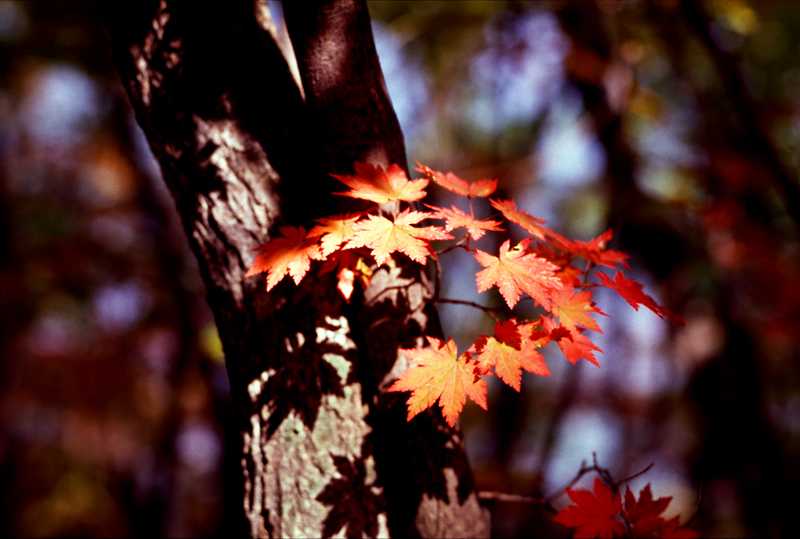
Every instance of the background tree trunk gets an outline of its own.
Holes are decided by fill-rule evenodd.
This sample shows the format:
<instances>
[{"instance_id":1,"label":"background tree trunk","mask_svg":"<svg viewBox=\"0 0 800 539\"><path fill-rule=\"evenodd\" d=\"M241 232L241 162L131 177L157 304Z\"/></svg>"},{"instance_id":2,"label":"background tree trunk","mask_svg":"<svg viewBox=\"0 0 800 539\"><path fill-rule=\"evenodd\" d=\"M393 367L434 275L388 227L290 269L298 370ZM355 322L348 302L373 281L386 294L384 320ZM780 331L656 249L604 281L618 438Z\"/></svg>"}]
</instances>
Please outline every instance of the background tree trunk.
<instances>
[{"instance_id":1,"label":"background tree trunk","mask_svg":"<svg viewBox=\"0 0 800 539\"><path fill-rule=\"evenodd\" d=\"M233 1L214 7L162 0L103 7L119 74L173 196L199 265L224 348L242 447L243 509L252 536L406 535L411 536L488 536L488 512L479 505L458 430L447 427L437 410L406 423L405 396L384 392L406 365L396 350L422 344L424 335L442 336L433 303L434 285L426 269L398 258L396 268L378 268L369 288L346 304L339 296L333 273L310 275L297 287L288 279L266 294L262 278L243 279L255 256L252 249L267 241L280 225L300 225L348 209L331 195L335 185L329 173L350 173L355 159L383 166L406 163L403 139L383 82L364 2L322 1L284 4L289 33L297 55L302 91L282 54L266 2Z\"/></svg>"}]
</instances>

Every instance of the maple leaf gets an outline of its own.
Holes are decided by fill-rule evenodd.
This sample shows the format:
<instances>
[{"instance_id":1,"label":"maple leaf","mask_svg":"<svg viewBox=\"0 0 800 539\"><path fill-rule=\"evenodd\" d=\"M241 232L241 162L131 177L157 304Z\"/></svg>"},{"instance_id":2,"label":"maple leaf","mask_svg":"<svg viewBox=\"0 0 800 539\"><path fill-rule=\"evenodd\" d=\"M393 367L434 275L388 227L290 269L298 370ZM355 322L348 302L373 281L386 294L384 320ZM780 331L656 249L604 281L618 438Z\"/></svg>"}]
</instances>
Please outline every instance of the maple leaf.
<instances>
[{"instance_id":1,"label":"maple leaf","mask_svg":"<svg viewBox=\"0 0 800 539\"><path fill-rule=\"evenodd\" d=\"M498 210L510 221L520 226L535 237L544 241L548 237L561 244L566 245L570 243L565 237L541 225L547 221L532 216L524 211L517 209L514 200L501 201L490 200L493 207Z\"/></svg>"},{"instance_id":2,"label":"maple leaf","mask_svg":"<svg viewBox=\"0 0 800 539\"><path fill-rule=\"evenodd\" d=\"M337 250L343 244L349 240L354 234L353 224L360 219L363 215L359 213L357 214L349 214L318 219L320 224L311 229L308 235L309 238L316 237L320 237L320 248L323 255L326 256Z\"/></svg>"},{"instance_id":3,"label":"maple leaf","mask_svg":"<svg viewBox=\"0 0 800 539\"><path fill-rule=\"evenodd\" d=\"M575 255L590 261L596 264L613 268L620 266L630 270L627 260L629 256L623 252L606 249L606 245L613 238L613 231L609 229L599 236L587 242L576 240L570 242L562 247Z\"/></svg>"},{"instance_id":4,"label":"maple leaf","mask_svg":"<svg viewBox=\"0 0 800 539\"><path fill-rule=\"evenodd\" d=\"M552 519L557 523L576 529L573 538L605 538L620 537L624 535L626 530L622 521L617 518L622 508L622 501L619 493L614 494L599 478L595 478L593 492L585 489L574 490L569 488L565 491L574 504L563 509Z\"/></svg>"},{"instance_id":5,"label":"maple leaf","mask_svg":"<svg viewBox=\"0 0 800 539\"><path fill-rule=\"evenodd\" d=\"M560 267L560 271L555 274L561 280L565 287L577 288L581 286L581 278L584 274L583 270L569 264Z\"/></svg>"},{"instance_id":6,"label":"maple leaf","mask_svg":"<svg viewBox=\"0 0 800 539\"><path fill-rule=\"evenodd\" d=\"M543 328L541 319L533 321L527 322L523 324L518 324L517 327L522 337L522 346L528 347L533 347L534 349L544 347L552 340L551 333Z\"/></svg>"},{"instance_id":7,"label":"maple leaf","mask_svg":"<svg viewBox=\"0 0 800 539\"><path fill-rule=\"evenodd\" d=\"M418 166L415 170L427 176L440 186L448 190L457 194L469 197L486 197L492 194L496 190L498 179L485 179L469 183L450 172L445 174L433 170L426 166L422 165L416 160Z\"/></svg>"},{"instance_id":8,"label":"maple leaf","mask_svg":"<svg viewBox=\"0 0 800 539\"><path fill-rule=\"evenodd\" d=\"M309 270L311 260L321 260L325 258L320 249L315 238L309 238L303 226L298 228L287 226L279 229L283 237L277 237L257 248L253 251L261 251L251 267L245 275L247 277L267 271L266 291L270 290L288 274L289 274L297 285Z\"/></svg>"},{"instance_id":9,"label":"maple leaf","mask_svg":"<svg viewBox=\"0 0 800 539\"><path fill-rule=\"evenodd\" d=\"M632 534L636 536L659 536L661 530L666 522L661 516L671 501L672 497L663 497L653 500L649 482L640 492L638 502L628 486L626 486L626 490L622 515L627 520L631 527Z\"/></svg>"},{"instance_id":10,"label":"maple leaf","mask_svg":"<svg viewBox=\"0 0 800 539\"><path fill-rule=\"evenodd\" d=\"M414 227L413 225L430 216L427 212L404 210L391 221L382 216L370 215L364 220L357 222L353 225L353 234L344 248L369 247L377 265L382 265L392 252L398 251L405 254L418 263L425 264L427 254L437 258L429 241L433 240L454 239L439 227Z\"/></svg>"},{"instance_id":11,"label":"maple leaf","mask_svg":"<svg viewBox=\"0 0 800 539\"><path fill-rule=\"evenodd\" d=\"M561 288L563 289L554 290L551 296L552 304L551 313L559 318L559 322L571 332L575 333L579 324L587 329L603 333L597 322L588 314L594 312L606 316L608 316L596 307L594 302L590 301L592 293L591 290L578 292L573 294L569 288Z\"/></svg>"},{"instance_id":12,"label":"maple leaf","mask_svg":"<svg viewBox=\"0 0 800 539\"><path fill-rule=\"evenodd\" d=\"M679 523L680 519L680 516L676 516L671 519L664 522L661 528L657 531L658 535L656 535L662 539L695 539L701 536L699 533L686 527L681 527Z\"/></svg>"},{"instance_id":13,"label":"maple leaf","mask_svg":"<svg viewBox=\"0 0 800 539\"><path fill-rule=\"evenodd\" d=\"M475 250L474 257L485 268L476 274L476 280L478 292L482 292L496 285L510 309L518 302L522 293L528 294L546 309L550 309L550 301L548 297L552 289L562 288L563 284L554 274L560 268L547 260L532 254L526 254L525 249L530 240L525 240L510 250L510 241L506 240L499 249L499 258L479 250Z\"/></svg>"},{"instance_id":14,"label":"maple leaf","mask_svg":"<svg viewBox=\"0 0 800 539\"><path fill-rule=\"evenodd\" d=\"M379 166L356 162L354 166L356 175L331 175L352 189L347 192L335 193L344 196L368 200L380 204L398 201L416 201L426 196L425 187L429 184L429 179L420 179L409 181L404 170L394 163L385 171Z\"/></svg>"},{"instance_id":15,"label":"maple leaf","mask_svg":"<svg viewBox=\"0 0 800 539\"><path fill-rule=\"evenodd\" d=\"M599 367L599 363L594 355L594 351L602 352L590 339L581 333L571 333L571 337L560 339L558 344L565 357L574 365L582 358Z\"/></svg>"},{"instance_id":16,"label":"maple leaf","mask_svg":"<svg viewBox=\"0 0 800 539\"><path fill-rule=\"evenodd\" d=\"M454 206L450 210L425 204L430 208L435 210L430 217L434 219L446 219L445 231L450 232L456 228L463 227L467 229L468 233L472 239L477 240L484 236L486 231L502 231L503 229L499 228L500 222L492 220L478 220Z\"/></svg>"},{"instance_id":17,"label":"maple leaf","mask_svg":"<svg viewBox=\"0 0 800 539\"><path fill-rule=\"evenodd\" d=\"M614 290L636 310L638 311L639 305L643 305L658 315L663 320L679 326L685 325L683 318L668 309L657 304L655 300L643 292L643 285L632 279L626 278L622 272L617 272L614 277L613 281L606 275L602 272L595 272L602 282L604 286Z\"/></svg>"},{"instance_id":18,"label":"maple leaf","mask_svg":"<svg viewBox=\"0 0 800 539\"><path fill-rule=\"evenodd\" d=\"M649 482L640 492L638 502L628 486L626 490L622 512L622 516L629 524L631 536L636 537L685 538L699 537L695 531L679 527L679 516L666 521L661 515L666 509L673 497L663 497L653 500Z\"/></svg>"},{"instance_id":19,"label":"maple leaf","mask_svg":"<svg viewBox=\"0 0 800 539\"><path fill-rule=\"evenodd\" d=\"M594 351L601 351L590 339L581 333L582 328L578 328L574 331L571 331L562 325L557 325L552 318L543 316L541 319L544 329L549 332L550 339L557 342L559 347L566 358L574 365L582 358L599 367L599 363L594 355Z\"/></svg>"},{"instance_id":20,"label":"maple leaf","mask_svg":"<svg viewBox=\"0 0 800 539\"><path fill-rule=\"evenodd\" d=\"M551 376L549 371L542 355L535 349L535 345L528 340L524 341L514 318L505 322L497 322L494 329L494 337L483 335L479 336L474 345L476 352L480 354L477 363L478 371L482 374L488 373L490 367L494 366L496 375L519 393L522 369L532 373L544 376Z\"/></svg>"},{"instance_id":21,"label":"maple leaf","mask_svg":"<svg viewBox=\"0 0 800 539\"><path fill-rule=\"evenodd\" d=\"M456 345L451 337L446 343L434 337L426 337L431 347L400 351L416 363L416 367L408 368L387 391L412 391L408 401L408 421L438 401L443 410L443 415L449 425L453 426L468 397L482 408L487 410L486 395L487 389L486 382L477 375L469 353L458 356Z\"/></svg>"}]
</instances>

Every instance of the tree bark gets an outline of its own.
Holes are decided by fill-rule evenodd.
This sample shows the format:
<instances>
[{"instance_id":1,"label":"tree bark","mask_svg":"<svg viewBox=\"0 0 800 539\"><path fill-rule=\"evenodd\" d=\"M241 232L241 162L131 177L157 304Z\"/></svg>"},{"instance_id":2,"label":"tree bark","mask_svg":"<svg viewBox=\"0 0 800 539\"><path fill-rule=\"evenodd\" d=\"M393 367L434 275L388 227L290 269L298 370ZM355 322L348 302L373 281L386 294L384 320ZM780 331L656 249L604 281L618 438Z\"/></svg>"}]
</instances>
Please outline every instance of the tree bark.
<instances>
[{"instance_id":1,"label":"tree bark","mask_svg":"<svg viewBox=\"0 0 800 539\"><path fill-rule=\"evenodd\" d=\"M428 269L398 257L396 268L377 268L370 286L347 304L339 297L333 273L308 275L298 287L288 279L266 294L262 278L243 279L255 256L251 250L267 241L282 224L303 225L346 209L333 195L332 173L350 173L355 159L383 166L406 163L402 135L384 86L364 1L284 2L291 41L296 50L302 89L297 84L280 49L266 3L241 0L215 5L140 0L103 8L119 75L172 193L199 266L223 344L242 447L243 513L252 536L488 536L488 513L479 504L458 429L449 428L438 413L430 412L407 424L403 394L386 394L386 389L407 364L398 349L422 345L424 334L442 336L433 302L434 292Z\"/></svg>"}]
</instances>

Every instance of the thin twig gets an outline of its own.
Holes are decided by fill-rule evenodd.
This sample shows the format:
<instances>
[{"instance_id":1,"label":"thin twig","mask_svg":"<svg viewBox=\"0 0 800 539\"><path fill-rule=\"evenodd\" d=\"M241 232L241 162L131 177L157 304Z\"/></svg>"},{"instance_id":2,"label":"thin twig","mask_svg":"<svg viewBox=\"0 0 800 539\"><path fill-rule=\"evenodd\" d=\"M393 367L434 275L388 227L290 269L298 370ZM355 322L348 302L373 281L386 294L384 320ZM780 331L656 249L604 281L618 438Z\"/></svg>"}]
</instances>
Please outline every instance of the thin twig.
<instances>
[{"instance_id":1,"label":"thin twig","mask_svg":"<svg viewBox=\"0 0 800 539\"><path fill-rule=\"evenodd\" d=\"M503 502L539 505L543 505L547 503L545 499L529 496L521 495L492 491L479 491L478 495L479 499L486 500L494 500Z\"/></svg>"},{"instance_id":2,"label":"thin twig","mask_svg":"<svg viewBox=\"0 0 800 539\"><path fill-rule=\"evenodd\" d=\"M703 499L703 487L705 480L705 471L699 482L697 489L697 500L693 514L691 515L683 525L683 526L688 528L693 522L699 516L702 505Z\"/></svg>"},{"instance_id":3,"label":"thin twig","mask_svg":"<svg viewBox=\"0 0 800 539\"><path fill-rule=\"evenodd\" d=\"M468 245L462 245L466 242L468 244L468 240L469 236L467 233L463 238L456 243L442 249L443 250L436 251L437 256L444 254L453 250L460 247L465 249L469 251L470 249Z\"/></svg>"},{"instance_id":4,"label":"thin twig","mask_svg":"<svg viewBox=\"0 0 800 539\"><path fill-rule=\"evenodd\" d=\"M652 467L656 464L652 462L648 465L642 470L626 478L619 481L618 484L619 485L626 483L644 474L652 468Z\"/></svg>"},{"instance_id":5,"label":"thin twig","mask_svg":"<svg viewBox=\"0 0 800 539\"><path fill-rule=\"evenodd\" d=\"M493 312L501 312L505 310L501 307L487 307L471 301L454 299L448 298L438 298L437 301L443 303L448 303L464 305L470 306L481 310L485 312L491 317Z\"/></svg>"},{"instance_id":6,"label":"thin twig","mask_svg":"<svg viewBox=\"0 0 800 539\"><path fill-rule=\"evenodd\" d=\"M593 471L597 473L601 478L615 490L621 485L634 479L642 475L651 469L655 463L648 464L645 468L638 472L619 481L614 481L613 477L608 469L602 467L598 464L596 452L593 452L593 466L588 466L583 461L580 470L568 485L553 495L547 498L547 505L562 495L569 489L570 489L586 474Z\"/></svg>"},{"instance_id":7,"label":"thin twig","mask_svg":"<svg viewBox=\"0 0 800 539\"><path fill-rule=\"evenodd\" d=\"M632 480L642 475L651 469L655 465L652 462L640 471L619 481L614 481L612 476L609 470L600 466L597 460L596 451L592 455L593 464L589 467L584 460L579 470L575 476L566 486L547 498L542 498L530 496L506 493L494 491L479 491L478 495L479 499L486 500L493 500L511 503L519 503L535 505L540 505L552 513L557 513L556 509L553 507L552 502L559 498L576 484L585 475L590 472L596 472L604 482L610 485L616 491L620 485Z\"/></svg>"}]
</instances>

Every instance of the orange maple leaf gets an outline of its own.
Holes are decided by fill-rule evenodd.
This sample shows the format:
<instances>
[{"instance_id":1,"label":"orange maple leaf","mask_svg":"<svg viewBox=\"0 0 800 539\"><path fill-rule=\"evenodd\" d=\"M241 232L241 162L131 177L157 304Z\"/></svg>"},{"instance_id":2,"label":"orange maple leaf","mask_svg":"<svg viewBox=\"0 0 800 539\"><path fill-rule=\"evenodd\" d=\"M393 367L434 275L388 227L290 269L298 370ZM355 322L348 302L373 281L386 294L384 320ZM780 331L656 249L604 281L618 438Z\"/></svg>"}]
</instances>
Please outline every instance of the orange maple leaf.
<instances>
[{"instance_id":1,"label":"orange maple leaf","mask_svg":"<svg viewBox=\"0 0 800 539\"><path fill-rule=\"evenodd\" d=\"M609 229L599 236L587 242L576 240L569 242L561 247L575 255L600 265L614 268L620 266L630 270L627 260L629 256L623 252L606 249L606 245L613 238L613 231Z\"/></svg>"},{"instance_id":2,"label":"orange maple leaf","mask_svg":"<svg viewBox=\"0 0 800 539\"><path fill-rule=\"evenodd\" d=\"M439 227L414 227L413 225L429 217L430 213L404 210L391 221L381 216L369 215L367 219L357 222L353 226L354 233L344 248L367 247L371 249L372 255L378 265L382 265L392 252L398 251L405 254L418 263L425 264L427 254L437 258L429 241L433 240L454 239Z\"/></svg>"},{"instance_id":3,"label":"orange maple leaf","mask_svg":"<svg viewBox=\"0 0 800 539\"><path fill-rule=\"evenodd\" d=\"M574 365L582 358L599 367L599 363L594 355L595 351L602 352L591 340L582 333L582 328L576 328L573 332L562 325L558 325L551 317L541 316L542 327L549 333L550 340L557 342L559 347L566 358Z\"/></svg>"},{"instance_id":4,"label":"orange maple leaf","mask_svg":"<svg viewBox=\"0 0 800 539\"><path fill-rule=\"evenodd\" d=\"M463 227L467 229L468 233L472 239L477 240L484 236L487 231L502 231L503 229L499 228L500 222L492 220L479 220L457 208L451 205L452 210L429 205L425 205L434 210L430 217L434 219L446 219L445 231L449 232L457 228Z\"/></svg>"},{"instance_id":5,"label":"orange maple leaf","mask_svg":"<svg viewBox=\"0 0 800 539\"><path fill-rule=\"evenodd\" d=\"M320 250L325 257L335 251L352 237L354 233L353 224L363 216L363 214L357 213L318 219L320 224L311 229L308 235L309 238L320 237Z\"/></svg>"},{"instance_id":6,"label":"orange maple leaf","mask_svg":"<svg viewBox=\"0 0 800 539\"><path fill-rule=\"evenodd\" d=\"M308 238L303 227L296 228L288 226L278 229L284 237L277 237L253 250L261 252L245 275L247 277L267 271L266 291L270 290L289 273L296 285L300 282L309 269L311 260L320 260L324 259L315 238Z\"/></svg>"},{"instance_id":7,"label":"orange maple leaf","mask_svg":"<svg viewBox=\"0 0 800 539\"><path fill-rule=\"evenodd\" d=\"M564 284L554 275L560 268L547 260L532 254L526 254L525 249L530 240L524 240L510 250L510 241L506 240L499 249L499 258L479 250L475 251L474 255L477 261L485 268L476 274L476 280L478 292L482 292L496 285L510 309L518 302L521 294L525 293L533 298L546 309L550 310L550 303L549 296L552 289L561 288Z\"/></svg>"},{"instance_id":8,"label":"orange maple leaf","mask_svg":"<svg viewBox=\"0 0 800 539\"><path fill-rule=\"evenodd\" d=\"M336 194L367 200L380 204L398 201L416 201L426 196L425 187L429 184L429 179L420 179L409 181L404 170L396 164L392 165L385 171L379 166L356 162L354 166L356 175L331 175L351 188L351 191Z\"/></svg>"},{"instance_id":9,"label":"orange maple leaf","mask_svg":"<svg viewBox=\"0 0 800 539\"><path fill-rule=\"evenodd\" d=\"M416 367L409 368L387 391L412 391L408 401L408 421L438 401L443 410L443 415L449 425L453 426L468 397L482 408L487 410L486 395L487 389L486 382L477 375L469 353L458 356L456 345L452 338L445 343L433 337L427 337L430 347L400 351L416 363Z\"/></svg>"},{"instance_id":10,"label":"orange maple leaf","mask_svg":"<svg viewBox=\"0 0 800 539\"><path fill-rule=\"evenodd\" d=\"M657 304L655 300L643 292L643 285L632 279L626 278L622 272L616 272L613 282L605 273L597 271L597 275L605 286L614 290L636 310L638 311L639 305L643 305L658 315L663 320L679 326L685 325L683 318L668 309Z\"/></svg>"},{"instance_id":11,"label":"orange maple leaf","mask_svg":"<svg viewBox=\"0 0 800 539\"><path fill-rule=\"evenodd\" d=\"M584 274L584 271L570 264L565 265L567 266L561 266L561 270L556 273L557 277L561 280L565 287L571 287L573 288L581 286L581 278Z\"/></svg>"},{"instance_id":12,"label":"orange maple leaf","mask_svg":"<svg viewBox=\"0 0 800 539\"><path fill-rule=\"evenodd\" d=\"M582 358L599 367L599 363L594 354L595 351L600 352L602 351L586 336L582 333L571 332L570 337L558 339L558 344L565 357L574 365Z\"/></svg>"},{"instance_id":13,"label":"orange maple leaf","mask_svg":"<svg viewBox=\"0 0 800 539\"><path fill-rule=\"evenodd\" d=\"M574 538L603 538L622 537L626 532L624 524L618 517L622 508L622 501L619 493L613 493L599 478L595 478L593 492L585 489L567 489L566 493L574 504L563 509L552 519L557 523L576 529Z\"/></svg>"},{"instance_id":14,"label":"orange maple leaf","mask_svg":"<svg viewBox=\"0 0 800 539\"><path fill-rule=\"evenodd\" d=\"M444 174L421 164L416 160L418 166L415 170L427 176L440 186L448 190L457 194L469 197L486 197L491 195L496 190L498 179L485 179L469 183L450 172Z\"/></svg>"},{"instance_id":15,"label":"orange maple leaf","mask_svg":"<svg viewBox=\"0 0 800 539\"><path fill-rule=\"evenodd\" d=\"M493 207L498 210L510 221L520 226L535 237L539 239L544 240L549 237L559 243L565 245L570 244L568 240L559 234L543 226L546 221L532 216L526 212L516 208L516 204L513 200L501 201L490 200Z\"/></svg>"},{"instance_id":16,"label":"orange maple leaf","mask_svg":"<svg viewBox=\"0 0 800 539\"><path fill-rule=\"evenodd\" d=\"M494 329L494 337L482 335L475 341L474 348L479 355L477 367L479 373L484 374L493 366L498 377L515 390L520 391L521 373L522 369L532 373L544 376L551 376L543 357L535 348L535 344L528 340L523 338L514 318L505 322L497 322Z\"/></svg>"},{"instance_id":17,"label":"orange maple leaf","mask_svg":"<svg viewBox=\"0 0 800 539\"><path fill-rule=\"evenodd\" d=\"M551 313L559 318L559 323L572 332L576 332L578 324L584 328L603 333L596 321L591 317L589 313L597 313L606 316L606 314L599 310L591 300L592 291L590 290L573 293L569 288L561 288L563 289L554 290L551 296L552 304Z\"/></svg>"}]
</instances>

